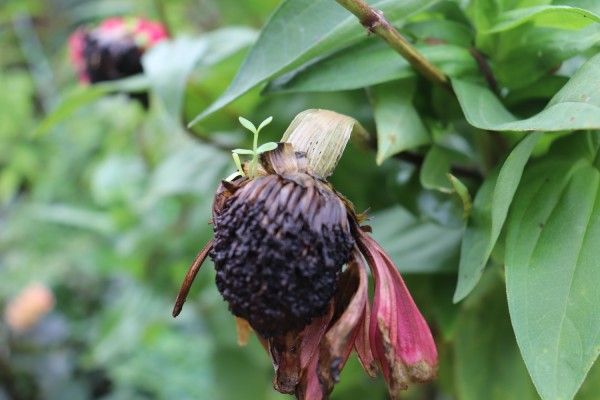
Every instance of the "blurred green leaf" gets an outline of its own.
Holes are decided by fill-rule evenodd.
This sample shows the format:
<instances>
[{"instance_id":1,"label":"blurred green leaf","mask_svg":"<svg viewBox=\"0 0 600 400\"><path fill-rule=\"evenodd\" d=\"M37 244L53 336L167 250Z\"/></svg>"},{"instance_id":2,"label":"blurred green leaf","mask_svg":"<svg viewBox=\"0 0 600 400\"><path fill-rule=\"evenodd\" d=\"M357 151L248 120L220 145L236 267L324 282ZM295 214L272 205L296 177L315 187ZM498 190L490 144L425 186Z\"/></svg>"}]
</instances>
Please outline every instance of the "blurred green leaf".
<instances>
[{"instance_id":1,"label":"blurred green leaf","mask_svg":"<svg viewBox=\"0 0 600 400\"><path fill-rule=\"evenodd\" d=\"M339 5L327 0L285 0L263 28L259 37L231 85L222 96L193 120L190 126L223 107L256 86L277 75L290 70L317 56L329 53L346 46L366 36L364 29L353 15ZM410 0L399 2L388 0L372 1L373 6L383 11L388 19L396 23L406 19L415 13L435 3L438 0Z\"/></svg>"},{"instance_id":2,"label":"blurred green leaf","mask_svg":"<svg viewBox=\"0 0 600 400\"><path fill-rule=\"evenodd\" d=\"M466 118L471 125L483 129L502 131L530 131L537 130L554 131L584 129L600 129L600 88L589 83L600 81L600 55L596 55L583 65L569 81L550 101L544 110L528 119L518 120L506 109L495 95L488 88L472 83L455 79L452 84Z\"/></svg>"},{"instance_id":3,"label":"blurred green leaf","mask_svg":"<svg viewBox=\"0 0 600 400\"><path fill-rule=\"evenodd\" d=\"M422 273L427 273L452 270L456 264L459 244L462 234L462 229L451 229L429 222L420 221L403 208L398 206L373 214L370 224L373 229L373 236L390 255L401 272Z\"/></svg>"},{"instance_id":4,"label":"blurred green leaf","mask_svg":"<svg viewBox=\"0 0 600 400\"><path fill-rule=\"evenodd\" d=\"M198 66L210 66L219 62L252 43L256 37L256 32L252 29L231 27L218 30L205 34L199 38L181 37L171 41L164 41L155 46L144 55L143 60L144 71L148 78L150 83L170 115L177 121L181 118L183 98L186 83L193 69Z\"/></svg>"},{"instance_id":5,"label":"blurred green leaf","mask_svg":"<svg viewBox=\"0 0 600 400\"><path fill-rule=\"evenodd\" d=\"M509 155L497 174L490 175L482 186L476 196L472 216L469 220L462 240L458 279L453 301L458 302L468 295L478 282L499 237L515 193L519 184L525 166L535 145L541 137L541 133L535 133L525 137L514 149Z\"/></svg>"},{"instance_id":6,"label":"blurred green leaf","mask_svg":"<svg viewBox=\"0 0 600 400\"><path fill-rule=\"evenodd\" d=\"M385 43L378 39L374 39L343 50L329 57L289 73L271 82L267 87L266 92L325 92L356 89L382 83L416 76L414 71L405 59L401 57ZM458 77L476 72L478 67L467 49L453 45L438 44L436 45L419 45L415 46L428 60L437 66L448 75Z\"/></svg>"},{"instance_id":7,"label":"blurred green leaf","mask_svg":"<svg viewBox=\"0 0 600 400\"><path fill-rule=\"evenodd\" d=\"M430 142L429 134L412 102L416 86L415 80L407 79L393 84L376 86L371 89L371 98L377 129L377 163L381 164L384 160L400 152L426 144Z\"/></svg>"},{"instance_id":8,"label":"blurred green leaf","mask_svg":"<svg viewBox=\"0 0 600 400\"><path fill-rule=\"evenodd\" d=\"M521 8L504 12L497 17L494 25L482 32L488 34L495 33L514 28L520 25L530 22L537 26L565 29L579 29L595 22L600 22L600 17L594 13L580 8L566 6L552 5L544 5L526 8Z\"/></svg>"},{"instance_id":9,"label":"blurred green leaf","mask_svg":"<svg viewBox=\"0 0 600 400\"><path fill-rule=\"evenodd\" d=\"M503 32L495 36L494 45L482 47L483 52L491 55L491 61L496 79L504 86L510 89L516 89L521 88L554 73L561 64L573 57L584 55L588 51L594 55L593 47L600 45L600 24L596 23L578 30L562 30L524 25L509 31Z\"/></svg>"},{"instance_id":10,"label":"blurred green leaf","mask_svg":"<svg viewBox=\"0 0 600 400\"><path fill-rule=\"evenodd\" d=\"M436 45L442 45L445 43L462 47L467 48L471 47L474 37L474 33L471 27L467 24L445 19L434 19L410 23L404 28L409 34L413 35L418 43L436 42L436 40L442 42Z\"/></svg>"},{"instance_id":11,"label":"blurred green leaf","mask_svg":"<svg viewBox=\"0 0 600 400\"><path fill-rule=\"evenodd\" d=\"M463 400L534 400L539 399L524 365L513 335L507 310L506 301L499 279L497 279L478 302L463 308L458 320L454 339L455 347L455 380L458 397Z\"/></svg>"},{"instance_id":12,"label":"blurred green leaf","mask_svg":"<svg viewBox=\"0 0 600 400\"><path fill-rule=\"evenodd\" d=\"M139 92L147 90L149 83L145 75L138 75L129 78L83 86L78 86L66 94L55 109L46 116L40 123L34 132L34 135L39 136L47 133L57 125L73 115L73 113L83 107L108 94L121 91L126 92Z\"/></svg>"},{"instance_id":13,"label":"blurred green leaf","mask_svg":"<svg viewBox=\"0 0 600 400\"><path fill-rule=\"evenodd\" d=\"M506 277L510 314L517 340L528 369L539 393L545 399L572 399L598 355L600 347L600 314L597 305L600 301L600 293L597 289L597 283L600 279L600 266L597 255L597 244L600 239L600 172L591 164L591 158L577 149L578 137L571 136L555 146L560 153L554 152L524 174L507 221L506 258Z\"/></svg>"}]
</instances>

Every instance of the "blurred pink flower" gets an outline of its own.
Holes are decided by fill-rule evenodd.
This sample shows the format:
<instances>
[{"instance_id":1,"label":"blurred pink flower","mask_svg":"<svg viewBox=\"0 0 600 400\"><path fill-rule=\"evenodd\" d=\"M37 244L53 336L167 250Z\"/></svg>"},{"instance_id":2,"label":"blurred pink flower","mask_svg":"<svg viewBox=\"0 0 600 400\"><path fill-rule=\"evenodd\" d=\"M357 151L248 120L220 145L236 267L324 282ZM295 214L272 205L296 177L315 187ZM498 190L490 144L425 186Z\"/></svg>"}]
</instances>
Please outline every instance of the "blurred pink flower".
<instances>
[{"instance_id":1,"label":"blurred pink flower","mask_svg":"<svg viewBox=\"0 0 600 400\"><path fill-rule=\"evenodd\" d=\"M164 26L160 23L136 17L111 17L101 22L96 28L92 29L81 27L72 33L68 41L70 60L79 77L81 83L92 83L122 78L142 72L141 57L144 52L161 41L168 38L168 34Z\"/></svg>"}]
</instances>

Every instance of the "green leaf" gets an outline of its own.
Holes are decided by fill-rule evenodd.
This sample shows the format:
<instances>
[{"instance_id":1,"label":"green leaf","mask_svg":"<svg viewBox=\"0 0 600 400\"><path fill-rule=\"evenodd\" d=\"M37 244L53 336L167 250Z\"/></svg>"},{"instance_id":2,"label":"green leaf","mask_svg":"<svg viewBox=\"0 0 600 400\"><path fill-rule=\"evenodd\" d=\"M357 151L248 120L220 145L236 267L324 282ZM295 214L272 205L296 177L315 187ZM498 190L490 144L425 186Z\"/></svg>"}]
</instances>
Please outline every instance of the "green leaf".
<instances>
[{"instance_id":1,"label":"green leaf","mask_svg":"<svg viewBox=\"0 0 600 400\"><path fill-rule=\"evenodd\" d=\"M290 70L317 56L332 52L367 36L365 30L355 17L339 5L329 0L287 0L277 9L261 32L257 42L249 54L233 82L221 97L193 120L190 126L226 105L258 85L277 75ZM439 0L407 0L400 2L392 0L381 0L370 2L376 8L382 10L390 21L398 23Z\"/></svg>"},{"instance_id":2,"label":"green leaf","mask_svg":"<svg viewBox=\"0 0 600 400\"><path fill-rule=\"evenodd\" d=\"M373 214L370 223L373 229L373 236L390 255L398 268L401 272L426 273L451 270L456 264L459 244L462 234L462 229L447 228L431 222L420 221L402 207L398 206Z\"/></svg>"},{"instance_id":3,"label":"green leaf","mask_svg":"<svg viewBox=\"0 0 600 400\"><path fill-rule=\"evenodd\" d=\"M535 133L525 137L514 149L506 159L498 174L494 174L487 178L475 198L473 213L467 224L462 243L457 286L454 296L454 301L458 302L468 295L477 284L500 235L516 190L519 184L525 166L535 145L541 137L541 133Z\"/></svg>"},{"instance_id":4,"label":"green leaf","mask_svg":"<svg viewBox=\"0 0 600 400\"><path fill-rule=\"evenodd\" d=\"M468 24L442 19L436 19L421 21L409 24L404 28L407 31L421 42L432 39L436 39L447 43L467 48L472 45L474 38L474 34L473 30Z\"/></svg>"},{"instance_id":5,"label":"green leaf","mask_svg":"<svg viewBox=\"0 0 600 400\"><path fill-rule=\"evenodd\" d=\"M578 400L595 400L600 392L600 362L597 360L594 365L591 369L586 378L581 388L574 399Z\"/></svg>"},{"instance_id":6,"label":"green leaf","mask_svg":"<svg viewBox=\"0 0 600 400\"><path fill-rule=\"evenodd\" d=\"M240 116L241 117L238 117L240 124L248 130L254 133L257 133L257 129L253 123L245 118Z\"/></svg>"},{"instance_id":7,"label":"green leaf","mask_svg":"<svg viewBox=\"0 0 600 400\"><path fill-rule=\"evenodd\" d=\"M519 120L510 113L490 90L482 86L472 83L455 79L452 82L455 91L466 118L470 124L478 128L499 131L557 131L583 129L600 129L600 87L589 82L600 82L600 54L587 61L560 91L555 95L541 112L527 119Z\"/></svg>"},{"instance_id":8,"label":"green leaf","mask_svg":"<svg viewBox=\"0 0 600 400\"><path fill-rule=\"evenodd\" d=\"M232 150L232 153L244 155L254 155L254 151L252 150L236 148Z\"/></svg>"},{"instance_id":9,"label":"green leaf","mask_svg":"<svg viewBox=\"0 0 600 400\"><path fill-rule=\"evenodd\" d=\"M415 81L411 79L398 82L393 84L376 86L371 89L371 96L377 130L378 147L376 160L379 165L389 157L402 151L420 146L430 142L429 134L412 102L415 89Z\"/></svg>"},{"instance_id":10,"label":"green leaf","mask_svg":"<svg viewBox=\"0 0 600 400\"><path fill-rule=\"evenodd\" d=\"M99 83L85 86L78 86L66 94L55 109L44 118L35 130L34 135L42 135L48 132L58 124L70 117L78 110L87 105L110 93L121 91L126 92L140 92L148 89L149 83L147 79L144 75L137 75L125 79Z\"/></svg>"},{"instance_id":11,"label":"green leaf","mask_svg":"<svg viewBox=\"0 0 600 400\"><path fill-rule=\"evenodd\" d=\"M262 121L257 129L257 131L261 131L262 129L273 121L273 117L271 116Z\"/></svg>"},{"instance_id":12,"label":"green leaf","mask_svg":"<svg viewBox=\"0 0 600 400\"><path fill-rule=\"evenodd\" d=\"M276 149L278 147L278 143L272 142L268 142L263 144L258 147L257 152L259 154Z\"/></svg>"},{"instance_id":13,"label":"green leaf","mask_svg":"<svg viewBox=\"0 0 600 400\"><path fill-rule=\"evenodd\" d=\"M600 43L600 24L596 24L577 30L563 30L525 25L498 35L486 35L495 38L495 44L482 49L486 54L490 54L495 76L500 83L510 89L521 88L547 76L552 73L557 66L570 58L582 55Z\"/></svg>"},{"instance_id":14,"label":"green leaf","mask_svg":"<svg viewBox=\"0 0 600 400\"><path fill-rule=\"evenodd\" d=\"M545 5L526 8L521 8L504 12L499 15L492 27L481 32L486 34L502 32L530 22L537 26L564 29L579 29L595 22L600 22L600 17L594 13L581 8L555 5Z\"/></svg>"},{"instance_id":15,"label":"green leaf","mask_svg":"<svg viewBox=\"0 0 600 400\"><path fill-rule=\"evenodd\" d=\"M416 76L414 71L408 62L377 37L336 53L329 57L308 66L293 71L270 83L266 92L319 92L349 90L370 86L381 83ZM419 45L415 46L428 60L437 66L449 76L457 77L477 73L477 64L467 49L454 45L440 44L438 45Z\"/></svg>"},{"instance_id":16,"label":"green leaf","mask_svg":"<svg viewBox=\"0 0 600 400\"><path fill-rule=\"evenodd\" d=\"M464 217L467 218L472 208L472 202L470 194L467 187L464 184L464 183L454 176L448 172L447 176L452 186L454 193L456 193L460 199L463 205Z\"/></svg>"},{"instance_id":17,"label":"green leaf","mask_svg":"<svg viewBox=\"0 0 600 400\"><path fill-rule=\"evenodd\" d=\"M510 313L518 344L530 374L539 393L546 400L568 400L573 398L600 351L600 292L597 285L600 280L600 259L597 251L600 240L600 173L592 164L590 158L583 158L580 151L579 158L563 154L552 154L524 174L523 181L519 187L507 224L506 255L506 279ZM575 136L571 136L559 145L567 148Z\"/></svg>"},{"instance_id":18,"label":"green leaf","mask_svg":"<svg viewBox=\"0 0 600 400\"><path fill-rule=\"evenodd\" d=\"M513 335L507 310L506 300L499 279L496 279L476 303L463 308L458 320L454 340L455 368L455 383L458 398L462 400L534 400L538 399L521 357ZM485 276L490 279L494 276Z\"/></svg>"},{"instance_id":19,"label":"green leaf","mask_svg":"<svg viewBox=\"0 0 600 400\"><path fill-rule=\"evenodd\" d=\"M206 34L199 38L181 37L171 41L164 41L156 45L145 54L142 60L145 72L154 90L163 103L167 111L175 120L179 120L181 116L185 87L189 76L196 67L214 65L243 48L251 44L256 39L256 32L247 28L225 28Z\"/></svg>"},{"instance_id":20,"label":"green leaf","mask_svg":"<svg viewBox=\"0 0 600 400\"><path fill-rule=\"evenodd\" d=\"M451 168L452 160L456 159L457 153L454 151L438 145L433 145L429 150L426 155L419 175L422 186L427 189L436 190L445 193L453 193L453 188L451 183L448 179L447 175Z\"/></svg>"}]
</instances>

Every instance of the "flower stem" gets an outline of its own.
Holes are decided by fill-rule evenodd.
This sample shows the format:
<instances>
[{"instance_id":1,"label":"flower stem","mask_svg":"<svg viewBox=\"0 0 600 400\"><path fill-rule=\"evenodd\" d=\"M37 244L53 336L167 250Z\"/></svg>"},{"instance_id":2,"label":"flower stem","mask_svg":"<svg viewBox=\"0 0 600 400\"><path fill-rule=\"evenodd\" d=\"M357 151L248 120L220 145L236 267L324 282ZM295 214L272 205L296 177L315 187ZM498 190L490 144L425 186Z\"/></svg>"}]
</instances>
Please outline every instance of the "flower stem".
<instances>
[{"instance_id":1,"label":"flower stem","mask_svg":"<svg viewBox=\"0 0 600 400\"><path fill-rule=\"evenodd\" d=\"M448 78L436 66L432 64L409 43L385 18L380 10L373 9L363 0L335 0L341 5L357 17L363 26L386 41L390 46L410 63L415 70L434 83L442 86L449 87Z\"/></svg>"}]
</instances>

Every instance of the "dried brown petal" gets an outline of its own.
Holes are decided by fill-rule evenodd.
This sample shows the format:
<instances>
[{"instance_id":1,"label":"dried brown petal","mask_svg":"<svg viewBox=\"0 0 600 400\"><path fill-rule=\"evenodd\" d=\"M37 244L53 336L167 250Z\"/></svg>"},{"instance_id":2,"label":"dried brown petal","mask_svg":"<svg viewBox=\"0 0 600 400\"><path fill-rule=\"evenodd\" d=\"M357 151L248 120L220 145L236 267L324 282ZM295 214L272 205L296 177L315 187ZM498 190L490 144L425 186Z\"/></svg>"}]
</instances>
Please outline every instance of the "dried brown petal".
<instances>
[{"instance_id":1,"label":"dried brown petal","mask_svg":"<svg viewBox=\"0 0 600 400\"><path fill-rule=\"evenodd\" d=\"M364 317L365 307L368 301L368 280L365 268L362 264L362 257L356 248L353 253L353 258L341 278L335 299L336 311L336 316L332 325L321 342L319 364L319 376L324 393L329 394L339 379L339 375L347 360L353 348L357 336L361 327L360 322Z\"/></svg>"}]
</instances>

